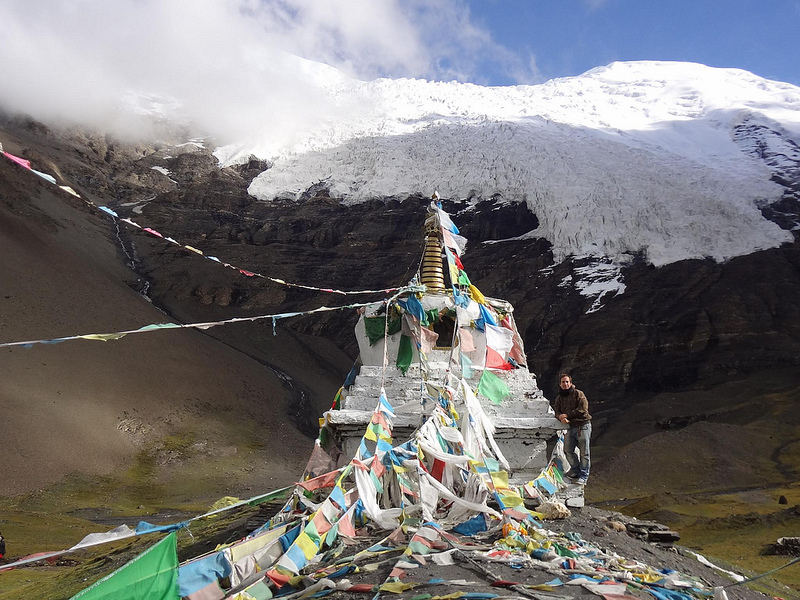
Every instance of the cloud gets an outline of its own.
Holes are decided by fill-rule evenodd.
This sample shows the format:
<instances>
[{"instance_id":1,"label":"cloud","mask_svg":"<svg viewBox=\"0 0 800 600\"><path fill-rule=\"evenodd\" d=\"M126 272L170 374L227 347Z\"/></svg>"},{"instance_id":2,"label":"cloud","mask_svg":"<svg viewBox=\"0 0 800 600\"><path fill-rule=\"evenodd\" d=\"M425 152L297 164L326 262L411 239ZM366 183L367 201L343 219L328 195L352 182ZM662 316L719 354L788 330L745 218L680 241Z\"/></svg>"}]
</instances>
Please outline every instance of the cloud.
<instances>
[{"instance_id":1,"label":"cloud","mask_svg":"<svg viewBox=\"0 0 800 600\"><path fill-rule=\"evenodd\" d=\"M288 137L343 108L326 105L320 90L326 79L325 70L297 57L325 63L355 78L396 77L471 80L486 66L501 70L517 81L531 81L539 76L534 63L520 57L493 41L489 33L473 24L464 0L138 0L39 0L35 2L0 2L0 62L3 66L0 88L0 105L31 114L43 120L88 123L105 128L121 125L120 99L135 92L179 101L183 117L198 123L223 142L256 136Z\"/></svg>"}]
</instances>

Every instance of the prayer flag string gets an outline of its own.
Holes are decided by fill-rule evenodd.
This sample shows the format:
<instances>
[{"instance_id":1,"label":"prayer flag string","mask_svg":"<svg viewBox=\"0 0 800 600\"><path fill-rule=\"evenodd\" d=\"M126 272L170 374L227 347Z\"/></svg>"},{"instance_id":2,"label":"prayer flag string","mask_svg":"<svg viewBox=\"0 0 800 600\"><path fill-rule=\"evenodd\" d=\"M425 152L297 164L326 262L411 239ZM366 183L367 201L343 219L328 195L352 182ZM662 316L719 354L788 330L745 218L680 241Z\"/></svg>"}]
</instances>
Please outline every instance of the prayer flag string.
<instances>
[{"instance_id":1,"label":"prayer flag string","mask_svg":"<svg viewBox=\"0 0 800 600\"><path fill-rule=\"evenodd\" d=\"M88 206L97 209L116 220L123 222L152 236L159 238L183 249L219 264L224 267L232 269L247 277L261 278L288 287L341 295L359 295L398 292L399 287L370 290L355 290L349 291L290 282L284 280L241 268L208 254L197 248L190 245L181 243L170 236L165 235L152 228L143 226L128 218L121 218L116 211L108 207L98 205L92 201L81 196L69 186L56 186L64 191L84 201ZM28 160L3 152L4 156L16 164L30 171L51 183L57 185L56 181L52 176L32 169Z\"/></svg>"},{"instance_id":2,"label":"prayer flag string","mask_svg":"<svg viewBox=\"0 0 800 600\"><path fill-rule=\"evenodd\" d=\"M151 324L135 329L106 333L94 333L73 335L55 338L0 343L0 348L21 346L27 348L40 344L54 344L78 339L100 341L106 341L117 340L128 335L151 332L168 329L196 329L205 330L213 327L240 322L253 322L268 319L275 321L281 319L326 312L360 308L376 304L374 301L367 303L357 303L332 307L323 306L312 310L232 318L218 321L180 324L176 323L163 323ZM401 294L408 292L417 292L425 290L423 286L406 286L398 289L398 293L391 298L381 302L390 303Z\"/></svg>"}]
</instances>

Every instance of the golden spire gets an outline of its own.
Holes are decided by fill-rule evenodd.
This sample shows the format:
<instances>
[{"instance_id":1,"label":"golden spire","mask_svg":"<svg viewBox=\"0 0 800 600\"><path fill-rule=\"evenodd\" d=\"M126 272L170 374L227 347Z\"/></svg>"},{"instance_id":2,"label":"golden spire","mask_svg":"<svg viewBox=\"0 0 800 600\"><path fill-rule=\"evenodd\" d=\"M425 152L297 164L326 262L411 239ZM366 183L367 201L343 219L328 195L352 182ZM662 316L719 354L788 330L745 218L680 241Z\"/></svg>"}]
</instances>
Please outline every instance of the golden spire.
<instances>
[{"instance_id":1,"label":"golden spire","mask_svg":"<svg viewBox=\"0 0 800 600\"><path fill-rule=\"evenodd\" d=\"M421 283L426 286L429 293L444 293L446 289L444 280L443 263L443 249L439 222L436 213L429 212L424 227L426 238L421 270Z\"/></svg>"}]
</instances>

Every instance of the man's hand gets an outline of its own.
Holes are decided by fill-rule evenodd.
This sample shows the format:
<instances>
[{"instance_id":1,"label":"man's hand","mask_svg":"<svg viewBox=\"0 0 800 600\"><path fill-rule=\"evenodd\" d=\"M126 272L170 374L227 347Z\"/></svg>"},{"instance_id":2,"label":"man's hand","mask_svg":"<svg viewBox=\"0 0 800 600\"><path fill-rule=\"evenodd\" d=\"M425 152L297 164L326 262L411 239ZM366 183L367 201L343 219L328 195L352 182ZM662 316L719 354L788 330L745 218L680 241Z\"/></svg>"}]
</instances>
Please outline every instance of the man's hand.
<instances>
[{"instance_id":1,"label":"man's hand","mask_svg":"<svg viewBox=\"0 0 800 600\"><path fill-rule=\"evenodd\" d=\"M559 414L561 415L557 415L557 419L561 422L568 425L569 421L566 414Z\"/></svg>"}]
</instances>

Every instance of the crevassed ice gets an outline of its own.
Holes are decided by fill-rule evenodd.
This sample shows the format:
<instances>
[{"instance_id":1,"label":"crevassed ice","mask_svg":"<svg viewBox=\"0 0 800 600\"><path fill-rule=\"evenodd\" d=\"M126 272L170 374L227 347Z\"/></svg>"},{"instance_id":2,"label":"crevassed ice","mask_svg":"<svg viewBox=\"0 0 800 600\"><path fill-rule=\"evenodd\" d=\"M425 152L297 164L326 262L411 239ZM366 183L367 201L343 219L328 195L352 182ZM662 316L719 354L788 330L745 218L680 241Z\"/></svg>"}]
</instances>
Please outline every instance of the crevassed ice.
<instances>
[{"instance_id":1,"label":"crevassed ice","mask_svg":"<svg viewBox=\"0 0 800 600\"><path fill-rule=\"evenodd\" d=\"M334 195L353 203L377 196L398 196L437 190L445 197L489 196L499 192L509 201L526 202L541 222L536 234L551 241L557 262L570 255L602 254L619 261L631 253L639 253L656 266L688 258L725 259L792 240L790 233L763 218L756 206L776 201L784 190L770 181L770 168L732 140L733 126L746 114L758 114L780 124L793 143L800 139L800 88L733 69L717 69L689 63L644 62L611 64L576 77L554 80L541 85L489 88L468 84L427 82L418 80L341 81L327 89L332 103L359 107L356 111L339 111L336 117L289 147L272 148L266 157L274 165L255 179L248 191L266 202L276 197L296 198L312 185L324 179ZM250 153L246 144L217 150L220 159L231 163Z\"/></svg>"}]
</instances>

